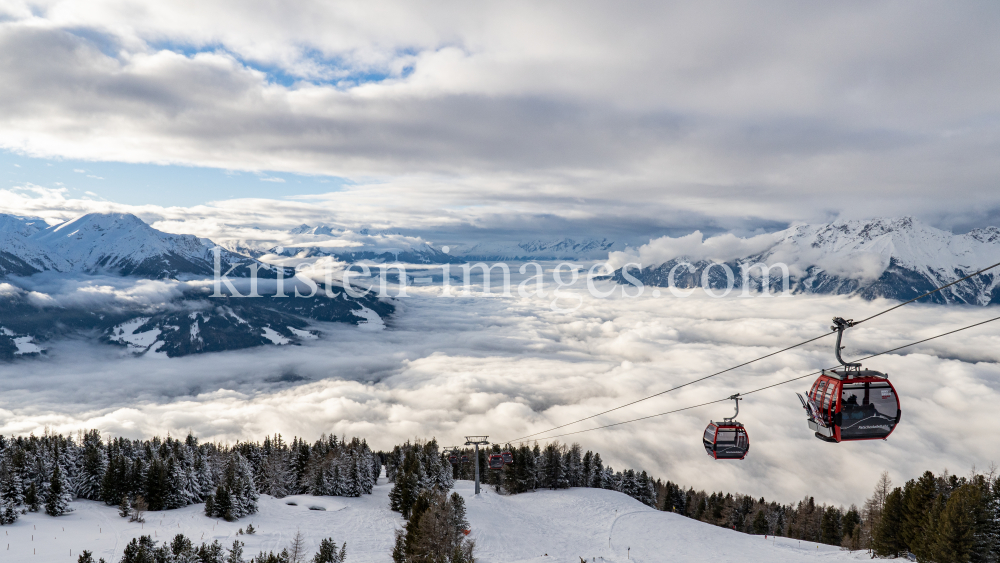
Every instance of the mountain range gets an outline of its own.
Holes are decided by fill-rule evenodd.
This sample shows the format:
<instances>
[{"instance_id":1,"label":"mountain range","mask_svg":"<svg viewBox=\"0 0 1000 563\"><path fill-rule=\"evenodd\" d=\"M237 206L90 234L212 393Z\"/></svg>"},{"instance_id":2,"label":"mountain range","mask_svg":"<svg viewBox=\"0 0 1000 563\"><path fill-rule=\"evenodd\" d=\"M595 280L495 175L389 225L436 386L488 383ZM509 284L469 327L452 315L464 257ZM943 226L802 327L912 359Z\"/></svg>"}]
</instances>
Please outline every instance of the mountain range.
<instances>
[{"instance_id":1,"label":"mountain range","mask_svg":"<svg viewBox=\"0 0 1000 563\"><path fill-rule=\"evenodd\" d=\"M341 291L328 298L322 286L314 299L281 298L265 292L258 299L211 293L217 256L221 273L246 285L254 269L261 281L294 276L294 270L272 265L223 248L204 238L160 232L132 214L92 213L52 226L39 219L0 214L0 360L43 354L45 341L72 333L87 335L131 353L175 356L269 345L295 345L318 336L319 332L310 328L313 321L365 324L392 314L394 306L371 295L354 299ZM160 292L150 299L136 299L148 291ZM160 285L149 286L153 279Z\"/></svg>"},{"instance_id":2,"label":"mountain range","mask_svg":"<svg viewBox=\"0 0 1000 563\"><path fill-rule=\"evenodd\" d=\"M712 265L725 264L734 274L732 282L734 289L781 291L785 290L779 263L787 266L790 293L857 295L867 299L884 298L907 300L1000 262L1000 227L987 227L958 235L928 226L908 217L894 219L846 220L817 225L795 225L783 231L742 239L728 235L702 240L699 233L675 239L657 239L642 247L612 256L618 263L639 262L641 267L630 266L628 274L645 285L668 287L670 272L674 271L674 286L680 289L702 287L703 281L718 294L730 284L725 269ZM1000 303L1000 272L1000 268L981 274L928 297L931 302L984 305ZM619 268L613 276L619 283L631 284ZM766 280L761 274L760 262L772 267Z\"/></svg>"}]
</instances>

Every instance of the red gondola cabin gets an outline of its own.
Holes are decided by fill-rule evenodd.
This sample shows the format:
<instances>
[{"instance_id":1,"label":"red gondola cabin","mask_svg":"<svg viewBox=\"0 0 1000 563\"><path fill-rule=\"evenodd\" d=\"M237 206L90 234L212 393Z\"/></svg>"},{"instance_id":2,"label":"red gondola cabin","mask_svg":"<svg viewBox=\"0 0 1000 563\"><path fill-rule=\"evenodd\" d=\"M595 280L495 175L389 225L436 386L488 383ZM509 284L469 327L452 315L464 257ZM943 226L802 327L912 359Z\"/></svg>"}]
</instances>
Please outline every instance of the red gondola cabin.
<instances>
[{"instance_id":1,"label":"red gondola cabin","mask_svg":"<svg viewBox=\"0 0 1000 563\"><path fill-rule=\"evenodd\" d=\"M501 454L491 454L488 459L488 464L490 469L498 470L503 468L505 464L503 458Z\"/></svg>"},{"instance_id":2,"label":"red gondola cabin","mask_svg":"<svg viewBox=\"0 0 1000 563\"><path fill-rule=\"evenodd\" d=\"M830 442L835 442L886 439L900 422L901 414L899 398L887 375L878 371L862 369L860 363L845 362L841 355L843 334L845 329L856 325L853 321L835 317L831 329L837 333L835 355L842 369L823 370L808 393L808 400L798 395L806 412L809 428L814 431L817 438Z\"/></svg>"},{"instance_id":3,"label":"red gondola cabin","mask_svg":"<svg viewBox=\"0 0 1000 563\"><path fill-rule=\"evenodd\" d=\"M808 425L819 439L834 442L885 439L893 432L901 417L900 403L897 393L885 374L872 370L848 369L824 371L814 383L808 394L808 401L802 401L808 413Z\"/></svg>"},{"instance_id":4,"label":"red gondola cabin","mask_svg":"<svg viewBox=\"0 0 1000 563\"><path fill-rule=\"evenodd\" d=\"M716 459L744 459L749 450L749 442L748 435L743 425L738 422L725 421L719 423L711 422L706 429L703 438L703 444L708 455Z\"/></svg>"}]
</instances>

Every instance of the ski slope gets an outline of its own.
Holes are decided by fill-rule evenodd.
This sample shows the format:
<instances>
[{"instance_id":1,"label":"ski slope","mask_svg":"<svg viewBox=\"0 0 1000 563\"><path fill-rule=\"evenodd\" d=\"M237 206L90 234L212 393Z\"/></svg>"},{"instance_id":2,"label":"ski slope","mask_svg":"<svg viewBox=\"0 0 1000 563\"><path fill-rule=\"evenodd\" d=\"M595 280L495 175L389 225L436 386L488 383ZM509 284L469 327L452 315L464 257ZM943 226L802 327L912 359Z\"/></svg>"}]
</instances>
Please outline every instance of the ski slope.
<instances>
[{"instance_id":1,"label":"ski slope","mask_svg":"<svg viewBox=\"0 0 1000 563\"><path fill-rule=\"evenodd\" d=\"M866 552L849 553L830 546L742 534L651 509L618 492L581 488L502 497L487 489L476 499L471 481L458 481L454 490L465 496L478 562L579 563L581 557L595 562L734 562L789 563L853 561L869 558ZM218 540L228 548L236 538L245 543L244 555L247 559L261 550L281 550L299 530L305 535L311 558L322 538L332 537L338 542L346 542L349 563L390 562L395 530L405 525L400 516L388 510L390 485L382 478L372 494L358 498L293 496L280 499L261 495L259 513L233 524L204 517L202 504L177 510L146 513L146 524L131 523L117 515L117 509L94 501L74 501L74 512L55 519L41 514L25 514L14 525L0 527L0 562L75 562L81 549L87 549L110 563L117 563L128 541L145 533L163 542L182 532L197 543ZM258 532L253 536L235 534L252 522Z\"/></svg>"}]
</instances>

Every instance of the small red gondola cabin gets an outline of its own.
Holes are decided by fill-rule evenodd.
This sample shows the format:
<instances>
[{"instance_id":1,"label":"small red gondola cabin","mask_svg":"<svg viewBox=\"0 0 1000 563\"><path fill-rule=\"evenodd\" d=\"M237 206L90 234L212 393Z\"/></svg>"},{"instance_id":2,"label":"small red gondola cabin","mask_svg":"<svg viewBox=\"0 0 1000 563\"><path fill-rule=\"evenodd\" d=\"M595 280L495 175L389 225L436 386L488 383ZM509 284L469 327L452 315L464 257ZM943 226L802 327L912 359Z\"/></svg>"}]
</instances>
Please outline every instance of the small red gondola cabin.
<instances>
[{"instance_id":1,"label":"small red gondola cabin","mask_svg":"<svg viewBox=\"0 0 1000 563\"><path fill-rule=\"evenodd\" d=\"M457 453L452 452L448 457L448 461L452 464L457 464L460 462L460 458Z\"/></svg>"},{"instance_id":2,"label":"small red gondola cabin","mask_svg":"<svg viewBox=\"0 0 1000 563\"><path fill-rule=\"evenodd\" d=\"M840 354L843 329L852 326L853 322L838 317L834 319L833 330L837 331L836 356L843 369L824 370L808 392L808 399L799 398L807 412L809 428L814 431L817 438L830 442L886 439L899 423L901 416L900 401L895 389L886 374L873 370L861 369L861 364L844 362Z\"/></svg>"},{"instance_id":3,"label":"small red gondola cabin","mask_svg":"<svg viewBox=\"0 0 1000 563\"><path fill-rule=\"evenodd\" d=\"M749 440L747 432L741 423L735 422L711 422L706 429L703 438L703 444L708 455L716 459L744 459L749 450Z\"/></svg>"},{"instance_id":4,"label":"small red gondola cabin","mask_svg":"<svg viewBox=\"0 0 1000 563\"><path fill-rule=\"evenodd\" d=\"M498 470L503 468L505 464L503 459L502 454L491 454L488 459L488 464L490 469Z\"/></svg>"},{"instance_id":5,"label":"small red gondola cabin","mask_svg":"<svg viewBox=\"0 0 1000 563\"><path fill-rule=\"evenodd\" d=\"M513 463L513 457L511 452L506 451L501 453L502 458L505 464L509 464L508 465Z\"/></svg>"},{"instance_id":6,"label":"small red gondola cabin","mask_svg":"<svg viewBox=\"0 0 1000 563\"><path fill-rule=\"evenodd\" d=\"M715 459L744 459L749 450L749 439L745 427L735 419L739 412L739 395L738 393L729 398L736 400L736 414L731 418L727 418L722 422L717 423L712 420L703 434L703 444L709 456Z\"/></svg>"}]
</instances>

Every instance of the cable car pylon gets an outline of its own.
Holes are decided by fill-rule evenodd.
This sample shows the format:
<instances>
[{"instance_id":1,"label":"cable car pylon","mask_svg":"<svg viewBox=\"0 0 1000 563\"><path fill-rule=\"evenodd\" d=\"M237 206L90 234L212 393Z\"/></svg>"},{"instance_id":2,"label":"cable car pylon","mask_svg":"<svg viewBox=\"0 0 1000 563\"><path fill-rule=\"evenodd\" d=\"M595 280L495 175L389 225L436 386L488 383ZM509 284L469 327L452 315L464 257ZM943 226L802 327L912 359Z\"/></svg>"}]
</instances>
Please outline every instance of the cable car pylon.
<instances>
[{"instance_id":1,"label":"cable car pylon","mask_svg":"<svg viewBox=\"0 0 1000 563\"><path fill-rule=\"evenodd\" d=\"M475 447L475 468L474 472L475 484L475 495L480 495L480 489L479 455L479 445L489 445L488 436L466 436L466 440L465 445L467 446L471 445Z\"/></svg>"},{"instance_id":2,"label":"cable car pylon","mask_svg":"<svg viewBox=\"0 0 1000 563\"><path fill-rule=\"evenodd\" d=\"M822 370L805 398L800 394L796 393L806 412L808 425L818 439L835 443L850 441L885 439L891 434L900 421L901 411L899 398L887 374L875 370L863 369L861 363L844 361L841 354L844 329L857 325L854 321L835 316L831 330L837 333L835 356L842 367L838 369Z\"/></svg>"},{"instance_id":3,"label":"cable car pylon","mask_svg":"<svg viewBox=\"0 0 1000 563\"><path fill-rule=\"evenodd\" d=\"M719 423L710 421L703 435L703 444L709 456L715 459L744 459L749 450L749 439L745 427L736 420L739 413L739 401L743 399L738 392L728 398L735 401L735 414Z\"/></svg>"}]
</instances>

